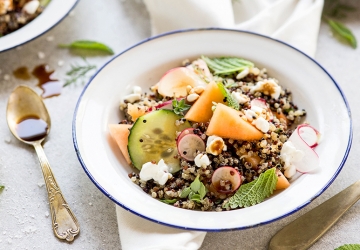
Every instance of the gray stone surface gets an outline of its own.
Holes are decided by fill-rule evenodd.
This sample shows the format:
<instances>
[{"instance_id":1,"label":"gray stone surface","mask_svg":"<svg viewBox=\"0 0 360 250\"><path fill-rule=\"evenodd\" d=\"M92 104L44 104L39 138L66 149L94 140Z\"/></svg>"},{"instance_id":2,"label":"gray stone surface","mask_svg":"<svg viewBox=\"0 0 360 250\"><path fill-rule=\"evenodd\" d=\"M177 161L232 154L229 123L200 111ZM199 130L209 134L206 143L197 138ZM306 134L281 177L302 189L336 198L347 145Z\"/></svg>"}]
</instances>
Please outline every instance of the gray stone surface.
<instances>
[{"instance_id":1,"label":"gray stone surface","mask_svg":"<svg viewBox=\"0 0 360 250\"><path fill-rule=\"evenodd\" d=\"M31 70L39 64L46 63L55 70L58 78L63 79L71 64L81 62L81 57L56 47L58 43L66 43L78 39L91 39L101 41L109 45L117 53L150 36L149 16L143 3L139 0L81 0L74 10L74 15L69 15L58 25L40 37L16 49L0 53L0 183L7 187L0 195L0 249L121 249L119 238L114 204L95 187L84 172L78 161L73 148L71 131L73 111L82 88L81 84L65 88L60 96L44 100L52 117L52 129L44 148L63 193L77 216L81 226L81 232L78 238L71 244L58 241L54 236L51 228L47 198L42 175L35 152L32 148L17 141L9 132L5 118L7 98L14 87L20 84L26 84L33 87L40 92L35 80L25 81L15 79L12 74L13 70L21 66L26 66ZM347 161L342 171L330 187L318 198L299 212L271 224L246 230L207 234L201 249L205 250L216 249L266 249L269 240L275 233L288 223L326 200L360 178L358 158L360 154L359 120L360 114L359 81L360 51L341 44L331 37L328 26L322 23L319 37L316 58L339 83L349 102L352 112L354 131L353 145ZM312 249L333 249L343 244L360 243L360 203L356 203L329 232L310 248ZM360 1L347 1L358 7L357 11L350 14L344 21L360 39ZM111 57L94 55L88 58L89 62L100 66ZM41 50L45 55L45 59L39 59L38 54ZM60 60L65 62L63 66L57 66ZM6 74L10 76L10 80L3 80ZM50 36L54 37L54 41L47 41Z\"/></svg>"}]
</instances>

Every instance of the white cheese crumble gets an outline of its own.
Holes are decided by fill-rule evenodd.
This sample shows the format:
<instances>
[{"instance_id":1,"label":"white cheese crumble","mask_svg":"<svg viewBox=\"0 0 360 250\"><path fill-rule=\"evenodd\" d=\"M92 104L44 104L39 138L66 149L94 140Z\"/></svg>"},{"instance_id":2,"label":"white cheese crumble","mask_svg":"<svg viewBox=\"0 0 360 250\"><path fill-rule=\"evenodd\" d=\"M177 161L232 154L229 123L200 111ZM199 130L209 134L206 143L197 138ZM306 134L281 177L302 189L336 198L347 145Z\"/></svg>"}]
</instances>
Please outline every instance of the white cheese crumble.
<instances>
[{"instance_id":1,"label":"white cheese crumble","mask_svg":"<svg viewBox=\"0 0 360 250\"><path fill-rule=\"evenodd\" d=\"M248 96L247 96L238 92L233 91L231 94L231 96L235 99L241 104L243 104L251 100L250 99Z\"/></svg>"},{"instance_id":2,"label":"white cheese crumble","mask_svg":"<svg viewBox=\"0 0 360 250\"><path fill-rule=\"evenodd\" d=\"M24 5L22 10L24 11L30 15L36 14L35 13L38 8L40 4L40 2L36 0L31 0L33 1L28 2Z\"/></svg>"},{"instance_id":3,"label":"white cheese crumble","mask_svg":"<svg viewBox=\"0 0 360 250\"><path fill-rule=\"evenodd\" d=\"M206 152L214 155L218 155L222 153L222 151L226 151L227 149L227 147L224 141L221 137L217 136L209 136L207 140L206 148Z\"/></svg>"},{"instance_id":4,"label":"white cheese crumble","mask_svg":"<svg viewBox=\"0 0 360 250\"><path fill-rule=\"evenodd\" d=\"M131 94L129 94L123 97L123 101L125 101L129 103L133 103L141 99L142 88L138 86L134 86L133 89L133 93Z\"/></svg>"},{"instance_id":5,"label":"white cheese crumble","mask_svg":"<svg viewBox=\"0 0 360 250\"><path fill-rule=\"evenodd\" d=\"M169 174L169 170L168 166L165 163L163 159L162 159L157 163L159 164L155 164L151 162L146 162L148 163L143 164L142 168L140 172L140 179L144 181L149 181L147 180L153 179L161 185L164 185L167 181L169 179L173 176L170 172Z\"/></svg>"},{"instance_id":6,"label":"white cheese crumble","mask_svg":"<svg viewBox=\"0 0 360 250\"><path fill-rule=\"evenodd\" d=\"M249 68L246 68L240 72L236 77L236 79L241 79L245 77L249 74L250 70L249 72Z\"/></svg>"},{"instance_id":7,"label":"white cheese crumble","mask_svg":"<svg viewBox=\"0 0 360 250\"><path fill-rule=\"evenodd\" d=\"M283 144L280 154L280 158L285 162L284 168L285 170L284 174L287 178L291 178L296 172L296 162L297 162L301 161L304 156L305 155L303 151L296 149L294 145L291 141L288 141Z\"/></svg>"},{"instance_id":8,"label":"white cheese crumble","mask_svg":"<svg viewBox=\"0 0 360 250\"><path fill-rule=\"evenodd\" d=\"M205 167L209 165L210 165L210 161L207 155L205 154L201 154L201 153L197 155L194 160L196 166L200 168L201 167Z\"/></svg>"},{"instance_id":9,"label":"white cheese crumble","mask_svg":"<svg viewBox=\"0 0 360 250\"><path fill-rule=\"evenodd\" d=\"M281 87L276 83L274 79L265 79L267 80L260 81L253 87L251 88L250 92L253 93L257 91L264 93L266 95L270 95L272 98L277 99L279 98L281 91Z\"/></svg>"},{"instance_id":10,"label":"white cheese crumble","mask_svg":"<svg viewBox=\"0 0 360 250\"><path fill-rule=\"evenodd\" d=\"M251 121L257 118L257 114L252 110L244 110L245 115L249 122L250 121Z\"/></svg>"},{"instance_id":11,"label":"white cheese crumble","mask_svg":"<svg viewBox=\"0 0 360 250\"><path fill-rule=\"evenodd\" d=\"M252 124L256 126L256 128L263 132L264 133L265 133L269 130L270 126L269 122L265 119L262 117L258 117L257 119L252 122Z\"/></svg>"}]
</instances>

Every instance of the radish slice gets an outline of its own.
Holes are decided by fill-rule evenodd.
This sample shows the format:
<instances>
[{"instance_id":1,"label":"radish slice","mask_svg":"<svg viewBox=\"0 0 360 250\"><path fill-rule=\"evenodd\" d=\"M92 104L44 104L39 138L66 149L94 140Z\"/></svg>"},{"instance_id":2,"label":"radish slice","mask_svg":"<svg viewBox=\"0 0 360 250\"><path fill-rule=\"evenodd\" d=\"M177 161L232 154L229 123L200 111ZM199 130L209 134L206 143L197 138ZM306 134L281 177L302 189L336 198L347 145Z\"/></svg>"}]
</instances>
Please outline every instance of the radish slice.
<instances>
[{"instance_id":1,"label":"radish slice","mask_svg":"<svg viewBox=\"0 0 360 250\"><path fill-rule=\"evenodd\" d=\"M179 142L181 139L182 138L186 135L190 134L194 134L194 128L189 128L185 129L179 134L177 138L177 142Z\"/></svg>"},{"instance_id":2,"label":"radish slice","mask_svg":"<svg viewBox=\"0 0 360 250\"><path fill-rule=\"evenodd\" d=\"M292 164L296 167L296 170L302 173L306 173L316 169L319 167L319 158L317 154L305 141L300 135L299 131L302 126L300 124L292 134L288 140L283 146L283 148L281 151L281 156L283 160L286 154L285 152L284 154L285 147L284 147L287 142L290 142L295 148L303 153L303 157L298 157L293 154L294 155L289 154L285 157L291 157L286 159L293 162L289 163L288 161L288 164Z\"/></svg>"},{"instance_id":3,"label":"radish slice","mask_svg":"<svg viewBox=\"0 0 360 250\"><path fill-rule=\"evenodd\" d=\"M272 120L273 118L273 114L270 109L265 99L261 98L256 98L252 100L251 100L250 104L251 106L251 110L255 112L260 112L260 114L262 110L260 109L265 109L265 110L267 113L267 120Z\"/></svg>"},{"instance_id":4,"label":"radish slice","mask_svg":"<svg viewBox=\"0 0 360 250\"><path fill-rule=\"evenodd\" d=\"M173 100L168 100L170 101L166 101L154 107L151 107L147 110L150 111L148 112L157 110L162 109L166 109L173 110L173 106L172 104ZM182 100L184 98L177 98L178 101Z\"/></svg>"},{"instance_id":5,"label":"radish slice","mask_svg":"<svg viewBox=\"0 0 360 250\"><path fill-rule=\"evenodd\" d=\"M297 130L299 134L299 135L309 146L313 148L317 146L320 139L320 134L316 129L311 126L307 124L303 124L298 126Z\"/></svg>"},{"instance_id":6,"label":"radish slice","mask_svg":"<svg viewBox=\"0 0 360 250\"><path fill-rule=\"evenodd\" d=\"M201 151L201 152L205 151L205 144L203 140L202 140L200 136L193 134L187 134L182 137L178 142L177 146L179 154L186 160L190 161L194 161L196 154L197 151Z\"/></svg>"},{"instance_id":7,"label":"radish slice","mask_svg":"<svg viewBox=\"0 0 360 250\"><path fill-rule=\"evenodd\" d=\"M238 171L233 168L233 167L228 166L225 166L221 167L216 170L215 171L212 176L212 184L216 191L220 193L231 193L237 190L241 184L241 176Z\"/></svg>"},{"instance_id":8,"label":"radish slice","mask_svg":"<svg viewBox=\"0 0 360 250\"><path fill-rule=\"evenodd\" d=\"M175 97L183 97L187 96L187 86L189 85L192 87L201 85L202 86L206 86L206 83L197 75L193 71L188 68L184 67L179 67L170 70L166 72L164 76L162 77L158 83L158 91L162 96Z\"/></svg>"}]
</instances>

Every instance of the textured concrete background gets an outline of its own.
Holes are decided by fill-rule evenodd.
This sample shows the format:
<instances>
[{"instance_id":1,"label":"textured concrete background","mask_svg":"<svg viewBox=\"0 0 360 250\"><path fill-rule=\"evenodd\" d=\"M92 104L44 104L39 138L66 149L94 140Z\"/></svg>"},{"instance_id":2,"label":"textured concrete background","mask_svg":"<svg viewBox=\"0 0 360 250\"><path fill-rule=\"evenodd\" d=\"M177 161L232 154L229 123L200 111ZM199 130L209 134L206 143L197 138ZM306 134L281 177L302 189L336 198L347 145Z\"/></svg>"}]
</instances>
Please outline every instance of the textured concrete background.
<instances>
[{"instance_id":1,"label":"textured concrete background","mask_svg":"<svg viewBox=\"0 0 360 250\"><path fill-rule=\"evenodd\" d=\"M73 111L82 88L81 84L64 88L60 96L44 100L52 118L52 127L50 135L45 145L45 151L64 195L77 217L81 226L81 232L78 238L71 244L60 242L55 238L51 229L47 196L37 158L33 149L19 142L10 134L5 119L5 114L7 99L14 87L20 84L26 84L35 88L40 93L35 80L25 81L14 79L12 71L21 66L26 66L31 70L39 64L46 63L56 71L56 77L63 80L72 63L82 63L81 57L56 47L58 43L66 43L79 39L91 39L106 43L118 53L130 46L150 36L149 16L141 0L81 0L72 13L54 28L40 37L18 48L0 54L0 183L7 187L0 195L0 249L121 249L119 238L114 204L95 187L84 172L78 161L73 148L71 130ZM208 233L202 246L202 250L219 249L266 249L269 240L275 233L288 223L326 200L360 178L358 158L360 151L359 119L360 115L359 81L360 51L341 44L330 36L329 26L322 24L318 44L317 59L339 83L349 102L352 112L354 131L353 146L344 168L332 185L318 198L299 212L271 224L247 230L218 233ZM356 203L331 230L310 249L333 249L343 244L360 243L360 203ZM357 7L357 11L351 13L344 21L360 40L360 1L347 1ZM110 56L93 56L88 58L89 62L100 66L108 60ZM38 52L44 52L45 58L39 59ZM59 67L59 61L63 61L64 65Z\"/></svg>"}]
</instances>

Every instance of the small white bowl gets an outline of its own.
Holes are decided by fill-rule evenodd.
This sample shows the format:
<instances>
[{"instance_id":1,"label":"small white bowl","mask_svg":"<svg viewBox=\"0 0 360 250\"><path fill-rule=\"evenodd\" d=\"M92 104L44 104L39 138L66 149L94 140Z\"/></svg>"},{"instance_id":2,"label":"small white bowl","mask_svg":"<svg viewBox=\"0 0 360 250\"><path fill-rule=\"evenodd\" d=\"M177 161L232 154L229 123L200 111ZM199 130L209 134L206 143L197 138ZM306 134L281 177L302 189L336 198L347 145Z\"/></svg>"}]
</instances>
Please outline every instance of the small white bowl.
<instances>
[{"instance_id":1,"label":"small white bowl","mask_svg":"<svg viewBox=\"0 0 360 250\"><path fill-rule=\"evenodd\" d=\"M33 20L24 26L17 30L0 38L0 52L8 50L23 44L32 40L43 34L56 25L67 15L76 4L79 0L51 0L42 13Z\"/></svg>"},{"instance_id":2,"label":"small white bowl","mask_svg":"<svg viewBox=\"0 0 360 250\"><path fill-rule=\"evenodd\" d=\"M99 189L114 202L137 215L161 224L186 229L212 231L243 229L272 222L298 211L322 193L334 180L342 168L350 150L352 138L352 126L350 110L345 97L337 83L317 62L300 51L282 42L257 34L233 30L217 29L199 29L173 32L148 39L124 51L102 67L86 86L79 100L75 111L73 123L73 142L80 162L88 176ZM272 196L258 205L238 210L218 212L206 212L186 210L167 205L154 199L129 180L128 173L135 171L125 161L118 148L109 136L108 124L117 123L123 118L120 114L119 105L121 96L128 93L133 85L139 85L146 89L157 82L166 71L180 65L184 59L196 59L202 55L210 56L237 56L253 61L259 68L266 67L270 75L278 79L283 87L288 88L292 91L295 104L307 111L306 120L321 132L323 138L316 150L320 158L320 169L315 172L303 175L293 181L290 187Z\"/></svg>"}]
</instances>

